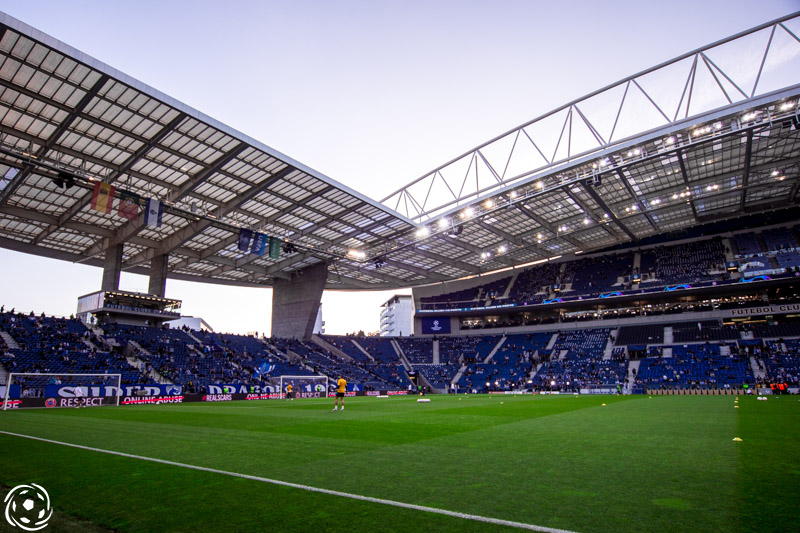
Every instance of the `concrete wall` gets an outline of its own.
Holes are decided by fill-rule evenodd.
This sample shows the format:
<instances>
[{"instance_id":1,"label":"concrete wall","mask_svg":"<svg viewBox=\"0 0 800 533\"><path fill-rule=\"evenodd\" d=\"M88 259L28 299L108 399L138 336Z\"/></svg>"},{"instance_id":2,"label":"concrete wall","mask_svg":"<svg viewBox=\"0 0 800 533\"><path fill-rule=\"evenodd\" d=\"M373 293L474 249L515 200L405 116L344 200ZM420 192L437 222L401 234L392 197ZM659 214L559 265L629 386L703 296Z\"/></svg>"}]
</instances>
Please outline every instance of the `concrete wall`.
<instances>
[{"instance_id":1,"label":"concrete wall","mask_svg":"<svg viewBox=\"0 0 800 533\"><path fill-rule=\"evenodd\" d=\"M273 292L272 317L272 335L281 338L294 338L307 340L311 338L319 307L322 294L327 278L327 264L320 263L305 269L295 272L290 280L276 279Z\"/></svg>"},{"instance_id":2,"label":"concrete wall","mask_svg":"<svg viewBox=\"0 0 800 533\"><path fill-rule=\"evenodd\" d=\"M119 286L123 253L123 243L109 247L105 252L104 265L101 287L101 291L110 292L119 290Z\"/></svg>"}]
</instances>

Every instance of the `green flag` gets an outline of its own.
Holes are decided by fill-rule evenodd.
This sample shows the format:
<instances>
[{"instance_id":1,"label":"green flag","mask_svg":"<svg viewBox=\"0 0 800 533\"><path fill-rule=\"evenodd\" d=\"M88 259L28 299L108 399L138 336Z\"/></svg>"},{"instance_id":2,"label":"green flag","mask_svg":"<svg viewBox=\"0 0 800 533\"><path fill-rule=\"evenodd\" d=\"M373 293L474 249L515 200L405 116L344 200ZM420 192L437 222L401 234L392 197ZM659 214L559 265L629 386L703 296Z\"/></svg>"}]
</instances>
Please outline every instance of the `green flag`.
<instances>
[{"instance_id":1,"label":"green flag","mask_svg":"<svg viewBox=\"0 0 800 533\"><path fill-rule=\"evenodd\" d=\"M281 239L271 236L269 238L269 258L277 260L280 255L281 243Z\"/></svg>"}]
</instances>

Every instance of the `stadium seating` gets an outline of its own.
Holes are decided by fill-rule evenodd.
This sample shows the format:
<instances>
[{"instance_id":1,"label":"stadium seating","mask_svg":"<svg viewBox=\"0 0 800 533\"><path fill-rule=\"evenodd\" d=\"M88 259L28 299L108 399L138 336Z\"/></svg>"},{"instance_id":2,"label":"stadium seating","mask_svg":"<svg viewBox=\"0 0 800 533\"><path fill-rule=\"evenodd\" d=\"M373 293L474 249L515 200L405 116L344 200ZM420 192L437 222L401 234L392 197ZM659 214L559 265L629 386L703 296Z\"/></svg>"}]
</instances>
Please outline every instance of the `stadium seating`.
<instances>
[{"instance_id":1,"label":"stadium seating","mask_svg":"<svg viewBox=\"0 0 800 533\"><path fill-rule=\"evenodd\" d=\"M757 255L763 254L766 251L763 249L755 232L746 232L734 235L734 241L738 250L736 257L739 258L748 258Z\"/></svg>"},{"instance_id":2,"label":"stadium seating","mask_svg":"<svg viewBox=\"0 0 800 533\"><path fill-rule=\"evenodd\" d=\"M609 328L580 329L504 335L451 336L436 338L324 337L353 359L342 357L309 341L276 339L115 324L104 324L104 335L99 339L79 321L42 316L1 313L0 330L11 336L20 348L10 348L0 341L0 362L9 371L121 373L125 383L149 383L151 368L172 382L199 390L205 385L217 383L248 383L282 375L343 375L353 387L368 389L408 389L411 383L393 344L397 342L414 368L436 389L447 390L455 379L460 390L488 391L521 389L575 391L587 388L613 389L626 383L628 366L626 346L644 346L635 385L642 388L698 389L735 388L756 382L749 362L752 355L764 370L766 382L781 380L795 386L800 376L800 323L756 324L735 328L710 320L665 323L620 327L612 351L606 352L611 332ZM121 354L135 349L146 366L139 372ZM672 327L673 344L663 344L664 326ZM438 344L439 364L433 364L433 342ZM119 347L113 351L103 351L104 339ZM259 374L263 363L269 368L269 375ZM747 339L741 338L740 328L748 333Z\"/></svg>"},{"instance_id":3,"label":"stadium seating","mask_svg":"<svg viewBox=\"0 0 800 533\"><path fill-rule=\"evenodd\" d=\"M548 263L547 264L539 265L521 271L517 277L509 293L509 301L515 302L521 304L527 304L540 303L549 297L550 286L558 281L560 271L562 264Z\"/></svg>"},{"instance_id":4,"label":"stadium seating","mask_svg":"<svg viewBox=\"0 0 800 533\"><path fill-rule=\"evenodd\" d=\"M601 256L568 262L565 267L562 280L562 285L570 285L569 295L593 295L620 290L622 287L619 283L620 278L631 275L633 268L634 252L629 252L610 256Z\"/></svg>"},{"instance_id":5,"label":"stadium seating","mask_svg":"<svg viewBox=\"0 0 800 533\"><path fill-rule=\"evenodd\" d=\"M708 240L697 241L671 246L661 246L641 251L640 269L644 280L639 287L662 286L672 284L695 283L711 280L723 280L725 258L724 249L720 238Z\"/></svg>"},{"instance_id":6,"label":"stadium seating","mask_svg":"<svg viewBox=\"0 0 800 533\"><path fill-rule=\"evenodd\" d=\"M785 227L779 227L777 228L770 228L762 231L762 235L768 252L789 251L797 249L798 245L794 235L790 229Z\"/></svg>"},{"instance_id":7,"label":"stadium seating","mask_svg":"<svg viewBox=\"0 0 800 533\"><path fill-rule=\"evenodd\" d=\"M433 364L433 352L432 339L428 338L400 337L396 340L406 358L412 365L429 364Z\"/></svg>"},{"instance_id":8,"label":"stadium seating","mask_svg":"<svg viewBox=\"0 0 800 533\"><path fill-rule=\"evenodd\" d=\"M640 345L663 344L664 340L664 324L659 324L655 325L649 324L648 325L626 326L619 328L615 341L615 345L620 346Z\"/></svg>"},{"instance_id":9,"label":"stadium seating","mask_svg":"<svg viewBox=\"0 0 800 533\"><path fill-rule=\"evenodd\" d=\"M672 357L647 357L641 360L636 379L636 383L651 389L699 389L740 387L744 384L753 385L755 381L748 357L740 356L734 347L730 356L720 355L720 344L691 344L687 345L670 345Z\"/></svg>"},{"instance_id":10,"label":"stadium seating","mask_svg":"<svg viewBox=\"0 0 800 533\"><path fill-rule=\"evenodd\" d=\"M763 358L763 365L765 368L765 379L767 384L772 383L783 382L793 387L800 386L800 340L796 339L788 339L781 342L777 341L770 341L766 343L766 351Z\"/></svg>"},{"instance_id":11,"label":"stadium seating","mask_svg":"<svg viewBox=\"0 0 800 533\"><path fill-rule=\"evenodd\" d=\"M708 341L714 341L735 340L741 337L738 330L729 326L722 326L719 320L704 320L695 322L683 322L673 324L673 342L678 343L684 343Z\"/></svg>"},{"instance_id":12,"label":"stadium seating","mask_svg":"<svg viewBox=\"0 0 800 533\"><path fill-rule=\"evenodd\" d=\"M0 313L0 330L9 334L19 348L5 348L0 354L0 363L10 372L71 373L121 374L122 384L149 383L150 379L133 366L121 355L100 349L101 343L80 321L32 314L27 315L10 313Z\"/></svg>"}]
</instances>

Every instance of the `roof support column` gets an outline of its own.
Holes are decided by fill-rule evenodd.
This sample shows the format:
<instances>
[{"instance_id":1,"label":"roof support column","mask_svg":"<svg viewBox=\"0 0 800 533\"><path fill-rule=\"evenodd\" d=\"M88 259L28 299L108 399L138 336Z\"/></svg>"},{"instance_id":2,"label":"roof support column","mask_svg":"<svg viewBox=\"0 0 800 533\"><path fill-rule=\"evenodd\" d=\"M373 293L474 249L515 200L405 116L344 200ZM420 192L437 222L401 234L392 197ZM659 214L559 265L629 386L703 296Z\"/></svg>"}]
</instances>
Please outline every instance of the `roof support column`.
<instances>
[{"instance_id":1,"label":"roof support column","mask_svg":"<svg viewBox=\"0 0 800 533\"><path fill-rule=\"evenodd\" d=\"M121 243L108 247L105 252L103 274L101 290L105 292L115 291L119 291L119 286L124 245Z\"/></svg>"},{"instance_id":2,"label":"roof support column","mask_svg":"<svg viewBox=\"0 0 800 533\"><path fill-rule=\"evenodd\" d=\"M328 265L324 263L319 263L294 272L290 280L276 279L274 284L272 304L272 336L283 338L294 338L302 340L307 340L311 338L322 294L326 283L328 272Z\"/></svg>"},{"instance_id":3,"label":"roof support column","mask_svg":"<svg viewBox=\"0 0 800 533\"><path fill-rule=\"evenodd\" d=\"M162 298L165 296L166 282L168 275L168 254L161 254L153 257L150 263L150 272L148 293Z\"/></svg>"}]
</instances>

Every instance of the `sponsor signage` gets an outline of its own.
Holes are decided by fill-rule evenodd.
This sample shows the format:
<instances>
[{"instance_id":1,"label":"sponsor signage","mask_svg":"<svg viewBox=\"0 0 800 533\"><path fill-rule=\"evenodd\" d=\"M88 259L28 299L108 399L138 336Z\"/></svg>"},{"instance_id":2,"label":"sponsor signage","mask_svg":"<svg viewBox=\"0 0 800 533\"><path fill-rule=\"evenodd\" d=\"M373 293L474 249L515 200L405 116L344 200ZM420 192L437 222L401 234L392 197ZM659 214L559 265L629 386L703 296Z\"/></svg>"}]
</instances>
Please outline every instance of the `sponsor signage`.
<instances>
[{"instance_id":1,"label":"sponsor signage","mask_svg":"<svg viewBox=\"0 0 800 533\"><path fill-rule=\"evenodd\" d=\"M24 398L20 400L8 401L8 409L25 408L65 408L88 407L96 407L106 405L112 405L116 402L103 397L87 397L83 398Z\"/></svg>"},{"instance_id":2,"label":"sponsor signage","mask_svg":"<svg viewBox=\"0 0 800 533\"><path fill-rule=\"evenodd\" d=\"M255 400L267 400L280 399L284 396L279 393L267 393L240 393L170 395L153 395L149 396L135 395L121 397L119 404L127 406L139 405L179 404L193 402L221 402ZM82 397L28 398L8 401L7 409L30 408L59 408L96 407L116 404L116 398L105 396L93 397ZM358 396L405 395L409 392L402 390L395 390L391 391L350 391L345 394L349 397ZM298 393L297 398L325 398L325 391L318 392ZM4 402L0 399L0 409ZM331 393L331 397L336 393Z\"/></svg>"},{"instance_id":3,"label":"sponsor signage","mask_svg":"<svg viewBox=\"0 0 800 533\"><path fill-rule=\"evenodd\" d=\"M154 404L177 403L183 403L184 396L138 396L134 397L123 397L120 401L120 405Z\"/></svg>"},{"instance_id":4,"label":"sponsor signage","mask_svg":"<svg viewBox=\"0 0 800 533\"><path fill-rule=\"evenodd\" d=\"M202 402L218 402L233 401L234 397L234 394L208 394L202 396Z\"/></svg>"},{"instance_id":5,"label":"sponsor signage","mask_svg":"<svg viewBox=\"0 0 800 533\"><path fill-rule=\"evenodd\" d=\"M800 304L797 303L793 304L769 305L763 306L729 310L728 312L730 317L739 317L770 314L783 314L795 312L800 312Z\"/></svg>"},{"instance_id":6,"label":"sponsor signage","mask_svg":"<svg viewBox=\"0 0 800 533\"><path fill-rule=\"evenodd\" d=\"M500 309L516 307L519 305L515 303L511 303L507 304L499 304L486 306L474 307L453 308L441 309L422 309L416 310L416 314L429 313L456 312L477 311Z\"/></svg>"}]
</instances>

